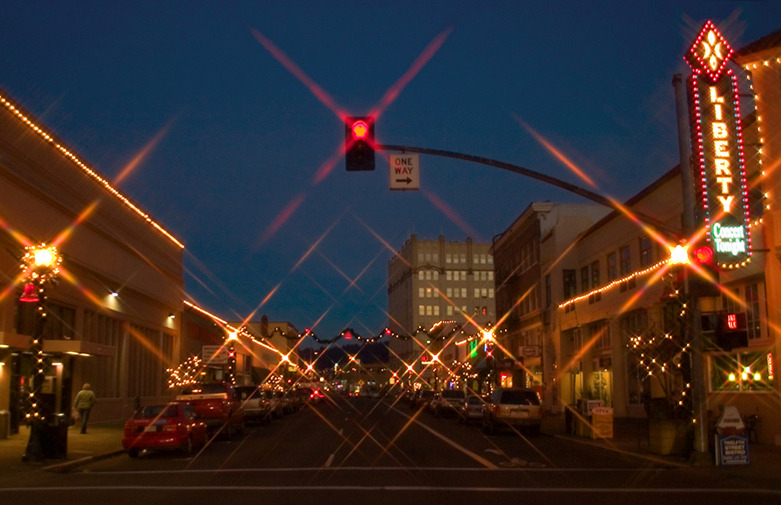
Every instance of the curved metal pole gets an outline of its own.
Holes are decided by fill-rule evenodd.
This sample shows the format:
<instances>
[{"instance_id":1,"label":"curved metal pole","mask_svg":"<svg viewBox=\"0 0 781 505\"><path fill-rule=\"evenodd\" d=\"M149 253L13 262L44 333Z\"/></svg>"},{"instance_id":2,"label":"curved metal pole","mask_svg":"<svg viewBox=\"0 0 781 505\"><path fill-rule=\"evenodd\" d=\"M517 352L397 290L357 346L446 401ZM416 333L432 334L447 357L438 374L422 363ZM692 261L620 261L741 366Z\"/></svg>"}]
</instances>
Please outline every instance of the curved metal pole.
<instances>
[{"instance_id":1,"label":"curved metal pole","mask_svg":"<svg viewBox=\"0 0 781 505\"><path fill-rule=\"evenodd\" d=\"M449 151L408 146L386 145L376 145L374 150L408 152L433 155L473 162L498 168L512 172L553 185L615 210L621 210L613 201L599 194L554 177L512 164L482 157ZM672 228L656 219L638 212L633 212L637 217L652 227L672 235L676 238L681 238L681 231Z\"/></svg>"}]
</instances>

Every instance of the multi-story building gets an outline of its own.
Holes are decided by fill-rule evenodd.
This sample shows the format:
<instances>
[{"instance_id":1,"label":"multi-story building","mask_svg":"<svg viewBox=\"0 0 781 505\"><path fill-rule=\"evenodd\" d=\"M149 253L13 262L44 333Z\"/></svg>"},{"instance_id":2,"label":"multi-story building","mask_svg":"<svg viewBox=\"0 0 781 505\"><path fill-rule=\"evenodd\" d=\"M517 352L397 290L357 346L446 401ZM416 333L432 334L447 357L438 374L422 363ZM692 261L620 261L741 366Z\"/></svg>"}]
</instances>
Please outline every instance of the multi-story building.
<instances>
[{"instance_id":1,"label":"multi-story building","mask_svg":"<svg viewBox=\"0 0 781 505\"><path fill-rule=\"evenodd\" d=\"M137 402L158 401L168 396L165 370L180 361L180 326L183 294L182 243L119 191L37 119L0 90L0 239L5 253L0 258L4 286L0 298L0 409L11 411L11 430L16 430L25 413L25 401L36 376L40 376L29 352L34 332L43 336L44 379L40 394L47 413L69 413L72 398L85 382L91 384L99 399L90 418L96 421L129 417ZM27 245L42 243L56 244L62 257L60 283L48 286L46 306L47 319L41 330L36 328L35 304L21 302L20 260Z\"/></svg>"},{"instance_id":2,"label":"multi-story building","mask_svg":"<svg viewBox=\"0 0 781 505\"><path fill-rule=\"evenodd\" d=\"M738 287L740 296L748 303L749 313L756 316L749 323L749 341L753 343L752 348L760 350L759 356L764 356L764 363L777 364L781 347L781 244L781 206L777 200L781 195L781 119L781 30L765 36L737 51L734 59L745 69L747 80L751 85L755 112L758 153L758 161L761 167L761 189L767 198L767 207L762 218L761 228L765 239L764 250L758 254L765 280L759 275L757 281ZM726 400L739 402L744 412L760 409L760 438L781 446L781 381L775 380L771 387L760 393L751 393L751 385L738 382L737 390L728 394ZM751 360L751 355L735 356L742 363Z\"/></svg>"},{"instance_id":3,"label":"multi-story building","mask_svg":"<svg viewBox=\"0 0 781 505\"><path fill-rule=\"evenodd\" d=\"M534 388L541 394L546 408L555 409L558 403L555 370L561 360L559 345L553 338L553 318L554 304L560 301L561 293L552 287L563 285L563 272L570 270L559 260L580 234L609 211L607 207L590 204L557 204L550 202L534 202L500 235L495 238L492 248L495 263L496 307L498 318L498 338L500 345L520 366L515 374L509 374L505 385ZM599 281L599 271L594 269L595 283Z\"/></svg>"},{"instance_id":4,"label":"multi-story building","mask_svg":"<svg viewBox=\"0 0 781 505\"><path fill-rule=\"evenodd\" d=\"M490 244L475 243L469 238L464 242L446 242L444 235L435 240L421 240L413 234L388 263L388 289L390 328L401 337L390 340L391 367L397 369L408 364L416 363L419 371L421 354L427 349L432 353L450 352L454 342L436 341L430 342L427 334L441 321L452 321L464 324L470 319L487 323L496 321L494 297L493 257L490 252Z\"/></svg>"}]
</instances>

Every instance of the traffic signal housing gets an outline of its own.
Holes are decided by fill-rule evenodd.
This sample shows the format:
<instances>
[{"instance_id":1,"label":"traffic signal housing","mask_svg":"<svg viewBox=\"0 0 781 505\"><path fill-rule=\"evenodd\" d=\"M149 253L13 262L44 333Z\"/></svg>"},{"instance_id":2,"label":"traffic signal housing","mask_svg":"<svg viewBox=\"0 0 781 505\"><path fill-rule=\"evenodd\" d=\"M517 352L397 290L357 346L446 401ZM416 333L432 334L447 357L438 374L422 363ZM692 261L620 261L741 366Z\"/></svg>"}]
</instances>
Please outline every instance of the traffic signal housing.
<instances>
[{"instance_id":1,"label":"traffic signal housing","mask_svg":"<svg viewBox=\"0 0 781 505\"><path fill-rule=\"evenodd\" d=\"M702 297L715 297L720 296L719 281L719 272L715 260L715 256L713 248L709 245L705 244L695 244L690 251L691 258L689 262L693 265L688 270L688 295L695 298Z\"/></svg>"},{"instance_id":2,"label":"traffic signal housing","mask_svg":"<svg viewBox=\"0 0 781 505\"><path fill-rule=\"evenodd\" d=\"M345 149L346 171L373 171L375 168L375 154L374 149L375 145L374 134L374 118L368 117L347 117L345 124Z\"/></svg>"}]
</instances>

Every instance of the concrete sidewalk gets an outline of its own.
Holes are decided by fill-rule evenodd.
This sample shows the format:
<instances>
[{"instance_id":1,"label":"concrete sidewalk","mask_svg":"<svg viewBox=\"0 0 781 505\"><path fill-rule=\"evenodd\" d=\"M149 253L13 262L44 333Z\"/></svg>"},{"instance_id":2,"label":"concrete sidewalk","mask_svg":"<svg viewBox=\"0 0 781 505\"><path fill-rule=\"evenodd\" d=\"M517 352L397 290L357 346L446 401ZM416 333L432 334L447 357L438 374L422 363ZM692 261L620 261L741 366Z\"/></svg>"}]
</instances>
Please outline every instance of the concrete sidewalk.
<instances>
[{"instance_id":1,"label":"concrete sidewalk","mask_svg":"<svg viewBox=\"0 0 781 505\"><path fill-rule=\"evenodd\" d=\"M749 452L749 465L715 466L713 454L708 454L707 461L694 461L690 456L676 455L657 455L650 452L649 447L647 419L616 418L613 424L613 439L596 439L566 434L564 415L549 415L544 418L542 433L571 441L618 452L646 460L650 463L660 463L674 467L691 469L692 471L717 473L726 482L744 482L746 486L781 488L781 446L755 443L750 443Z\"/></svg>"},{"instance_id":2,"label":"concrete sidewalk","mask_svg":"<svg viewBox=\"0 0 781 505\"><path fill-rule=\"evenodd\" d=\"M112 456L124 452L121 443L124 420L105 423L96 423L89 426L86 434L81 434L78 425L70 426L67 433L67 450L65 458L59 458L45 459L40 462L23 462L22 458L25 453L29 439L29 428L21 425L17 434L11 434L8 438L0 439L0 469L6 472L25 471L36 469L51 471L64 471L72 467L93 459Z\"/></svg>"}]
</instances>

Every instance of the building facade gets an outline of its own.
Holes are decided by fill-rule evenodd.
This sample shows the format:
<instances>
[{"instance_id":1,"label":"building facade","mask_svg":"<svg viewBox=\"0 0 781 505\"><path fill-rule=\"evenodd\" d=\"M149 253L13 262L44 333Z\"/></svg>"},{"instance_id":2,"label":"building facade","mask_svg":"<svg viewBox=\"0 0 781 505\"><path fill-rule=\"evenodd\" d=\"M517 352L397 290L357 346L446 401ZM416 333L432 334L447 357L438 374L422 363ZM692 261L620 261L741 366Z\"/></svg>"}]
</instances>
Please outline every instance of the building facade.
<instances>
[{"instance_id":1,"label":"building facade","mask_svg":"<svg viewBox=\"0 0 781 505\"><path fill-rule=\"evenodd\" d=\"M444 236L439 236L437 240L421 240L413 234L388 263L388 291L390 328L402 338L392 338L390 344L390 364L392 369L399 369L415 362L418 372L426 367L419 361L428 349L428 355L454 351L445 341L440 339L431 342L428 335L439 322L452 321L463 324L470 319L495 323L494 264L489 244L475 243L469 238L464 242L447 242Z\"/></svg>"},{"instance_id":2,"label":"building facade","mask_svg":"<svg viewBox=\"0 0 781 505\"><path fill-rule=\"evenodd\" d=\"M781 130L781 29L759 39L736 52L734 60L741 65L746 73L746 82L750 84L748 95L753 97L756 139L750 142L757 146L757 163L759 167L760 184L753 184L753 189L760 189L766 198L764 213L760 227L764 236L763 251L757 254L761 262L764 282L744 286L742 294L757 317L750 325L749 339L758 353L757 363L762 363L765 369L770 358L768 374L773 374L773 365L777 364L781 347L781 235L781 208L777 200L781 194L781 139L778 134ZM738 391L726 393L724 400L735 402L745 412L758 412L760 419L760 439L781 446L781 383L776 379L770 388L763 391L759 401L752 401L756 395L746 390L751 384L738 383ZM735 358L750 362L751 355Z\"/></svg>"},{"instance_id":3,"label":"building facade","mask_svg":"<svg viewBox=\"0 0 781 505\"><path fill-rule=\"evenodd\" d=\"M180 324L184 286L182 268L183 244L120 192L4 92L0 90L0 239L6 252L0 259L4 287L0 303L0 408L11 412L11 430L17 430L28 408L23 400L29 396L35 374L30 351L33 331L43 335L44 381L40 395L47 412L69 414L73 395L88 382L99 397L90 419L97 421L130 417L136 404L167 397L165 370L178 362L180 351ZM60 281L47 287L46 321L41 330L36 330L35 304L21 302L20 260L27 246L41 243L56 245L62 258Z\"/></svg>"},{"instance_id":4,"label":"building facade","mask_svg":"<svg viewBox=\"0 0 781 505\"><path fill-rule=\"evenodd\" d=\"M503 233L495 238L491 250L494 256L496 292L496 308L498 316L498 340L501 348L521 365L522 374L517 374L513 382L504 385L533 388L539 392L547 409L554 410L558 408L558 395L556 369L561 362L560 347L554 339L554 302L560 301L561 293L554 293L553 284L560 285L563 272L568 269L559 259L581 233L610 211L602 205L557 204L550 202L533 202Z\"/></svg>"}]
</instances>

